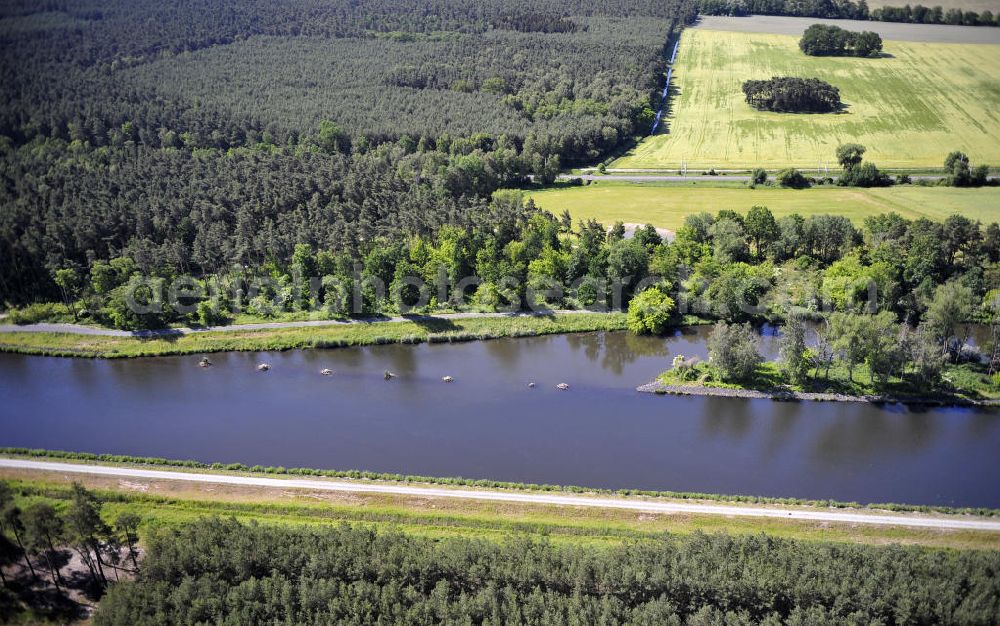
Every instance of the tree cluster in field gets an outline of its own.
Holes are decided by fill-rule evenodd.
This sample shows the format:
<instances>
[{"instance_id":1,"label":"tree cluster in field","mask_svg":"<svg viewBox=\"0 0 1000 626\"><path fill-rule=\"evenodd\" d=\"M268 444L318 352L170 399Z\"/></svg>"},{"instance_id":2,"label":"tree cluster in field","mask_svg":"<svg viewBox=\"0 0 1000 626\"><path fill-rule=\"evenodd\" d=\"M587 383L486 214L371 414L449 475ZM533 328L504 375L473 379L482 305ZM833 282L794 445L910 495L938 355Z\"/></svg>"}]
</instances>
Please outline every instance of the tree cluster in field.
<instances>
[{"instance_id":1,"label":"tree cluster in field","mask_svg":"<svg viewBox=\"0 0 1000 626\"><path fill-rule=\"evenodd\" d=\"M464 539L437 540L346 526L327 528L264 527L230 520L204 519L187 526L153 534L138 580L113 586L94 616L95 626L160 624L338 623L373 624L655 624L810 625L876 623L994 624L997 611L997 552L928 550L912 547L826 544L758 536L695 535L628 544L601 550L514 538L502 544Z\"/></svg>"},{"instance_id":2,"label":"tree cluster in field","mask_svg":"<svg viewBox=\"0 0 1000 626\"><path fill-rule=\"evenodd\" d=\"M101 516L102 503L94 494L77 483L73 484L68 505L58 510L46 501L36 501L23 509L15 503L13 488L0 480L0 567L12 574L0 574L4 588L0 592L0 614L17 611L18 601L8 590L16 590L29 607L45 612L63 604L72 611L74 605L65 598L69 588L82 589L97 599L110 584L118 581L123 574L132 575L138 570L138 529L141 519L136 513L123 512L109 525ZM73 552L79 558L90 576L81 583L77 576L63 575ZM20 574L14 577L14 566L20 566ZM54 589L56 600L50 594ZM79 615L63 615L68 618Z\"/></svg>"},{"instance_id":3,"label":"tree cluster in field","mask_svg":"<svg viewBox=\"0 0 1000 626\"><path fill-rule=\"evenodd\" d=\"M822 113L838 111L842 106L839 89L822 80L815 78L783 77L774 77L766 80L748 80L743 83L742 89L748 104L758 110L781 112L808 113Z\"/></svg>"},{"instance_id":4,"label":"tree cluster in field","mask_svg":"<svg viewBox=\"0 0 1000 626\"><path fill-rule=\"evenodd\" d=\"M806 54L812 56L841 56L878 57L882 50L883 45L881 37L876 33L870 31L854 32L833 25L813 24L806 29L799 43L800 49Z\"/></svg>"},{"instance_id":5,"label":"tree cluster in field","mask_svg":"<svg viewBox=\"0 0 1000 626\"><path fill-rule=\"evenodd\" d=\"M859 144L850 143L837 146L836 157L843 170L837 182L840 186L863 187L881 187L890 186L894 183L889 176L879 170L875 164L868 161L863 161L863 155L867 151L865 147Z\"/></svg>"},{"instance_id":6,"label":"tree cluster in field","mask_svg":"<svg viewBox=\"0 0 1000 626\"><path fill-rule=\"evenodd\" d=\"M749 15L770 15L893 22L927 24L942 24L976 26L1000 26L1000 16L988 10L980 12L955 8L945 10L940 6L928 7L921 5L887 6L870 9L864 0L770 0L700 0L699 12L706 15L744 16Z\"/></svg>"}]
</instances>

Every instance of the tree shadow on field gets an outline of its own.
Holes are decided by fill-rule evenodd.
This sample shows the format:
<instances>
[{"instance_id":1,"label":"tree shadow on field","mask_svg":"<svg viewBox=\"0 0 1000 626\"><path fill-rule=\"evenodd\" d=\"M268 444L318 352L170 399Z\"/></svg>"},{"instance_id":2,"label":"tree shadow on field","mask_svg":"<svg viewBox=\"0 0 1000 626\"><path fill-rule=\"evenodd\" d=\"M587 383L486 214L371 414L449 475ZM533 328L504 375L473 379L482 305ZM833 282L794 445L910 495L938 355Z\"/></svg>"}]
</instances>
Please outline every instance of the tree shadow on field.
<instances>
[{"instance_id":1,"label":"tree shadow on field","mask_svg":"<svg viewBox=\"0 0 1000 626\"><path fill-rule=\"evenodd\" d=\"M185 335L181 331L174 329L159 329L155 330L142 330L134 331L130 336L143 342L155 341L158 340L173 343Z\"/></svg>"},{"instance_id":2,"label":"tree shadow on field","mask_svg":"<svg viewBox=\"0 0 1000 626\"><path fill-rule=\"evenodd\" d=\"M670 121L669 117L672 111L676 98L679 98L682 92L681 88L676 85L676 79L672 79L671 83L668 87L667 94L662 107L662 112L657 132L652 136L661 135L667 135L671 133Z\"/></svg>"},{"instance_id":3,"label":"tree shadow on field","mask_svg":"<svg viewBox=\"0 0 1000 626\"><path fill-rule=\"evenodd\" d=\"M430 315L410 314L405 314L400 316L429 333L440 333L458 330L458 326L450 319Z\"/></svg>"}]
</instances>

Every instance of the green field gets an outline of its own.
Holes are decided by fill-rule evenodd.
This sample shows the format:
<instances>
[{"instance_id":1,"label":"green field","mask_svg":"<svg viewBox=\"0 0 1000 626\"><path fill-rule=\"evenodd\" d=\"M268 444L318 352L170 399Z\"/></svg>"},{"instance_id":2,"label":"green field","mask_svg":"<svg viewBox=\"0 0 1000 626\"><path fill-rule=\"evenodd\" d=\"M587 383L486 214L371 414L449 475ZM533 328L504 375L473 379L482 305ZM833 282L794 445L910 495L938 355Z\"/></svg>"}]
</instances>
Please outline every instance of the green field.
<instances>
[{"instance_id":1,"label":"green field","mask_svg":"<svg viewBox=\"0 0 1000 626\"><path fill-rule=\"evenodd\" d=\"M834 150L839 143L858 142L868 146L868 157L883 167L906 168L940 166L949 150L967 151L974 163L1000 163L1000 45L950 44L886 41L884 51L889 57L874 59L822 57L809 57L799 52L796 36L687 29L682 36L674 78L673 108L666 122L669 133L648 137L612 166L616 168L678 168L683 160L691 168L724 167L732 168L793 166L815 168L820 161L835 165ZM755 111L745 103L741 88L743 80L768 78L781 75L817 77L839 87L846 111L838 114L793 114Z\"/></svg>"},{"instance_id":2,"label":"green field","mask_svg":"<svg viewBox=\"0 0 1000 626\"><path fill-rule=\"evenodd\" d=\"M574 220L595 219L608 225L616 221L641 224L650 223L658 227L674 230L681 226L687 215L703 211L714 212L724 208L744 212L754 205L765 205L778 217L797 212L804 215L827 213L847 216L858 225L869 215L893 211L909 219L924 218L940 221L955 212L986 223L1000 221L1000 188L961 189L941 187L901 186L876 189L847 188L828 186L797 190L770 187L753 189L729 187L714 187L701 183L693 185L655 185L602 181L588 186L555 188L535 192L530 195L539 207L557 214L568 209Z\"/></svg>"}]
</instances>

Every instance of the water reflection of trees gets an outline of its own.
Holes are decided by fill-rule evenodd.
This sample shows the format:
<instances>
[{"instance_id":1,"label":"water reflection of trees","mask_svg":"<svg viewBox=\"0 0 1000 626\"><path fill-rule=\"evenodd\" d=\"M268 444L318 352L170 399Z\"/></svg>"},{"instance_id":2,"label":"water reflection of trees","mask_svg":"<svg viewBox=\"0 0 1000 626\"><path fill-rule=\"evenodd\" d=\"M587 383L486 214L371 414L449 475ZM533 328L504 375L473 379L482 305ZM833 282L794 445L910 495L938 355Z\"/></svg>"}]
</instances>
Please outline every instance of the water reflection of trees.
<instances>
[{"instance_id":1,"label":"water reflection of trees","mask_svg":"<svg viewBox=\"0 0 1000 626\"><path fill-rule=\"evenodd\" d=\"M566 336L567 345L575 352L582 352L588 360L600 363L601 367L619 376L626 366L644 357L660 357L664 359L664 370L670 365L665 361L670 353L666 342L662 337L639 336L624 332L607 332L603 333L571 334Z\"/></svg>"}]
</instances>

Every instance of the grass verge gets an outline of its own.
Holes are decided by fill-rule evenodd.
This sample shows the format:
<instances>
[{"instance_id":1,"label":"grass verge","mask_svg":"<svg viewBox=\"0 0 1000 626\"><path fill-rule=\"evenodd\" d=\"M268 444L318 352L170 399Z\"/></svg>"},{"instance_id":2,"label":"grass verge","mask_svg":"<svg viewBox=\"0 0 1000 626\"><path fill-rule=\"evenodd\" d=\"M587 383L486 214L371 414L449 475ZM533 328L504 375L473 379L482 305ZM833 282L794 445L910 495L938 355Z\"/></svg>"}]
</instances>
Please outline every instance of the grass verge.
<instances>
[{"instance_id":1,"label":"grass verge","mask_svg":"<svg viewBox=\"0 0 1000 626\"><path fill-rule=\"evenodd\" d=\"M262 524L295 525L348 524L379 528L389 528L432 538L465 537L501 542L515 535L544 538L555 543L571 543L598 547L655 539L666 533L721 532L732 534L761 534L813 541L874 544L898 543L952 549L998 549L1000 540L996 533L969 531L946 531L764 519L731 518L715 515L662 514L615 510L408 497L383 494L352 494L220 485L204 485L174 481L125 481L114 477L78 476L74 478L96 491L103 502L102 514L109 522L125 511L137 512L143 519L142 534L156 528L177 526L205 516L226 516ZM2 469L0 475L8 479L22 508L38 501L48 502L59 510L68 505L70 477L53 473Z\"/></svg>"},{"instance_id":2,"label":"grass verge","mask_svg":"<svg viewBox=\"0 0 1000 626\"><path fill-rule=\"evenodd\" d=\"M9 332L0 334L0 351L45 356L115 358L193 354L229 351L270 351L294 349L325 348L399 343L454 342L563 333L625 330L625 313L556 313L546 316L497 317L456 319L438 318L401 322L380 322L244 331L225 331L152 338L120 337L63 333Z\"/></svg>"},{"instance_id":3,"label":"grass verge","mask_svg":"<svg viewBox=\"0 0 1000 626\"><path fill-rule=\"evenodd\" d=\"M192 460L174 460L159 458L53 450L6 447L0 449L0 456L15 458L51 459L107 465L151 467L215 473L265 474L277 477L288 476L311 476L329 478L388 482L400 484L418 484L487 489L646 497L731 503L744 503L783 506L802 506L951 514L966 514L982 516L999 516L1000 510L981 507L969 508L891 503L876 503L864 505L854 502L844 502L832 500L814 500L745 495L735 495L629 489L616 490L567 485L535 484L455 477L436 477L394 474L355 470L345 470L251 466L239 463L208 463Z\"/></svg>"}]
</instances>

